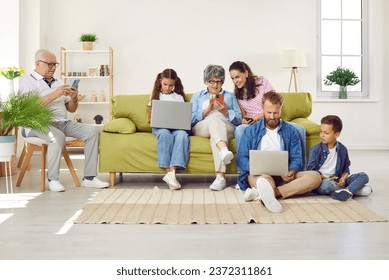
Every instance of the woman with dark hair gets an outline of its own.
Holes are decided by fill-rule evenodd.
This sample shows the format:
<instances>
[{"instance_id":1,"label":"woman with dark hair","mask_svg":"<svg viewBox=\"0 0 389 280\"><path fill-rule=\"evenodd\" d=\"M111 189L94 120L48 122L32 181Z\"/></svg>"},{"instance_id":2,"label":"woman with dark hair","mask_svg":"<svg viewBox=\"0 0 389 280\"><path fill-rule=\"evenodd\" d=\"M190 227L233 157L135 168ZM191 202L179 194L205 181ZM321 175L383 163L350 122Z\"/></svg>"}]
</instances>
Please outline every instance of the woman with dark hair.
<instances>
[{"instance_id":1,"label":"woman with dark hair","mask_svg":"<svg viewBox=\"0 0 389 280\"><path fill-rule=\"evenodd\" d=\"M189 149L190 145L188 133L184 130L179 130L160 128L152 128L152 133L157 136L158 140L157 149L159 167L165 169L167 173L163 178L171 190L180 189L181 185L177 180L175 174L176 170L184 170L187 165L189 154ZM154 86L149 104L149 123L150 121L152 106L152 100L186 102L184 90L181 80L173 69L166 69L157 75L154 84Z\"/></svg>"},{"instance_id":2,"label":"woman with dark hair","mask_svg":"<svg viewBox=\"0 0 389 280\"><path fill-rule=\"evenodd\" d=\"M193 104L192 111L192 129L193 135L210 138L210 140L215 168L216 178L210 186L210 190L218 191L223 190L226 186L226 181L224 175L226 171L226 166L230 163L234 156L232 152L228 150L228 143L234 136L235 127L241 123L241 112L236 98L233 93L221 89L225 79L225 71L223 67L219 65L208 65L205 69L203 79L207 88L196 93L192 96L191 103Z\"/></svg>"},{"instance_id":3,"label":"woman with dark hair","mask_svg":"<svg viewBox=\"0 0 389 280\"><path fill-rule=\"evenodd\" d=\"M235 131L236 151L238 152L241 137L246 127L254 123L263 118L264 115L262 107L262 99L264 94L271 91L275 91L275 90L271 83L264 77L254 75L249 66L245 62L239 61L234 61L229 68L231 78L235 86L234 91L242 111L243 116L241 125L238 126ZM305 164L306 138L306 132L303 126L290 122L298 131L303 145L302 149L304 155L303 159Z\"/></svg>"}]
</instances>

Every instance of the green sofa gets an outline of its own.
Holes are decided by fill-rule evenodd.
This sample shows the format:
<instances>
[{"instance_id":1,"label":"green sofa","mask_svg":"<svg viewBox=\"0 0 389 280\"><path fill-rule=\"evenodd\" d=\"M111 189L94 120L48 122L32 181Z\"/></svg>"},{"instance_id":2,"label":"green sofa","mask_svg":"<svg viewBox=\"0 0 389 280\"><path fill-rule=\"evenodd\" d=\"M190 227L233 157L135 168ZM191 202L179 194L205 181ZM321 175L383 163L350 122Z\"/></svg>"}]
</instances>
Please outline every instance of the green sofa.
<instances>
[{"instance_id":1,"label":"green sofa","mask_svg":"<svg viewBox=\"0 0 389 280\"><path fill-rule=\"evenodd\" d=\"M157 166L157 138L151 133L151 129L147 121L148 117L148 111L147 104L150 97L149 93L141 95L117 95L112 98L112 120L105 124L100 136L99 172L110 172L110 185L112 188L115 184L116 173L162 173L165 171ZM318 124L313 122L308 119L312 110L312 102L310 93L302 92L297 93L282 93L284 99L284 103L282 113L282 119L286 121L292 121L305 127L307 134L307 153L309 149L320 141L319 133L320 129ZM213 159L209 139L197 136L190 136L190 155L187 169L182 173L197 174L214 174L214 168ZM236 166L234 160L227 168L227 173L232 174L236 173ZM235 140L232 140L229 145L229 149L235 153ZM192 94L187 94L189 100Z\"/></svg>"}]
</instances>

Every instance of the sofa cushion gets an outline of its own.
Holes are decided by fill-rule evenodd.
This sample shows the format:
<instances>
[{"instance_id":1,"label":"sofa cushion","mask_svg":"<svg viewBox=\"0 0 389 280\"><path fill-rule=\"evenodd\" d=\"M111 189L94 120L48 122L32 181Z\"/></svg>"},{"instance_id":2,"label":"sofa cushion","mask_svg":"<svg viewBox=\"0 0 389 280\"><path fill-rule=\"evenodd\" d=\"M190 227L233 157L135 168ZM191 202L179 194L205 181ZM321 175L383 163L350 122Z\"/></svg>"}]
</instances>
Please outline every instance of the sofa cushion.
<instances>
[{"instance_id":1,"label":"sofa cushion","mask_svg":"<svg viewBox=\"0 0 389 280\"><path fill-rule=\"evenodd\" d=\"M113 119L120 118L127 118L131 120L135 124L137 131L146 132L151 132L150 126L148 122L148 108L147 104L151 96L146 94L142 94L140 95L117 95L112 98L112 113Z\"/></svg>"},{"instance_id":2,"label":"sofa cushion","mask_svg":"<svg viewBox=\"0 0 389 280\"><path fill-rule=\"evenodd\" d=\"M286 121L290 121L299 118L308 118L312 111L312 101L310 93L302 92L295 93L289 92L288 93L282 92L284 103L282 110L281 118Z\"/></svg>"},{"instance_id":3,"label":"sofa cushion","mask_svg":"<svg viewBox=\"0 0 389 280\"><path fill-rule=\"evenodd\" d=\"M292 121L293 122L303 126L306 130L306 134L307 136L319 134L320 132L320 126L316 123L306 118L297 118Z\"/></svg>"},{"instance_id":4,"label":"sofa cushion","mask_svg":"<svg viewBox=\"0 0 389 280\"><path fill-rule=\"evenodd\" d=\"M136 127L133 121L127 118L117 118L105 124L104 125L103 130L107 132L117 133L126 134L131 134L136 132Z\"/></svg>"}]
</instances>

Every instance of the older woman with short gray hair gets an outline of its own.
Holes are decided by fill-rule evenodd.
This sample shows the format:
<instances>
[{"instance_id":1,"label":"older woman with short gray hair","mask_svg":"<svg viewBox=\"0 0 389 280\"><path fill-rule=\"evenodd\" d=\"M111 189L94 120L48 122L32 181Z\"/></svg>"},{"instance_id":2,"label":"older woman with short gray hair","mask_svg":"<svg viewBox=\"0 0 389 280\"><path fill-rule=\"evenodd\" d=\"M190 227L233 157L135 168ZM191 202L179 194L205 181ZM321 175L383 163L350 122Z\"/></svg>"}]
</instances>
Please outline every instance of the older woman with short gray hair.
<instances>
[{"instance_id":1,"label":"older woman with short gray hair","mask_svg":"<svg viewBox=\"0 0 389 280\"><path fill-rule=\"evenodd\" d=\"M207 84L212 78L217 77L224 83L225 79L225 70L222 66L218 65L208 65L205 69L203 75L203 79L205 84L207 85Z\"/></svg>"},{"instance_id":2,"label":"older woman with short gray hair","mask_svg":"<svg viewBox=\"0 0 389 280\"><path fill-rule=\"evenodd\" d=\"M242 117L240 107L234 94L222 89L225 78L225 71L223 67L219 65L208 65L204 71L204 82L207 88L196 93L192 96L191 103L193 104L192 111L192 129L193 135L209 138L212 150L216 175L214 182L210 185L210 189L217 191L223 190L226 186L226 181L224 175L226 171L226 166L230 163L234 156L232 152L228 150L228 144L230 140L234 138L235 126L240 125Z\"/></svg>"}]
</instances>

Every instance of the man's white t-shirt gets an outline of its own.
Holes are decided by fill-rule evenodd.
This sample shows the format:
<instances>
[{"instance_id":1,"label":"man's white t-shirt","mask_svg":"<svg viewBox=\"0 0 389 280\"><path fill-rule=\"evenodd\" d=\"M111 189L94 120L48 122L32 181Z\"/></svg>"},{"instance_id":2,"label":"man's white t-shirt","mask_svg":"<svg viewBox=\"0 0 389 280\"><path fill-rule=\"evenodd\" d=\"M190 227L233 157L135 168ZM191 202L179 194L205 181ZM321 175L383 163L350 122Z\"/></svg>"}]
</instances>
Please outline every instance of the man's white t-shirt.
<instances>
[{"instance_id":1,"label":"man's white t-shirt","mask_svg":"<svg viewBox=\"0 0 389 280\"><path fill-rule=\"evenodd\" d=\"M266 133L261 140L260 148L261 150L265 150L272 151L281 150L281 141L280 136L278 133L279 127L276 128L272 130L267 128L266 129Z\"/></svg>"},{"instance_id":2,"label":"man's white t-shirt","mask_svg":"<svg viewBox=\"0 0 389 280\"><path fill-rule=\"evenodd\" d=\"M64 83L56 79L53 80L50 88L44 80L44 77L37 73L38 72L33 71L30 75L26 76L21 82L19 88L20 92L24 92L33 91L37 92L42 97L52 93L59 87ZM53 122L65 121L69 120L67 115L67 111L66 104L72 99L68 96L61 96L56 99L50 103L46 105L46 107L53 110ZM31 130L30 128L25 128L25 134L28 135Z\"/></svg>"},{"instance_id":3,"label":"man's white t-shirt","mask_svg":"<svg viewBox=\"0 0 389 280\"><path fill-rule=\"evenodd\" d=\"M52 93L59 87L64 83L56 79L52 83L50 88L47 83L43 80L43 76L34 71L29 75L24 78L21 83L19 88L21 92L34 91L38 92L42 97ZM67 103L71 100L69 96L61 96L45 106L51 109L54 111L53 120L54 122L59 121L64 121L68 120L67 113L67 109L65 105Z\"/></svg>"}]
</instances>

